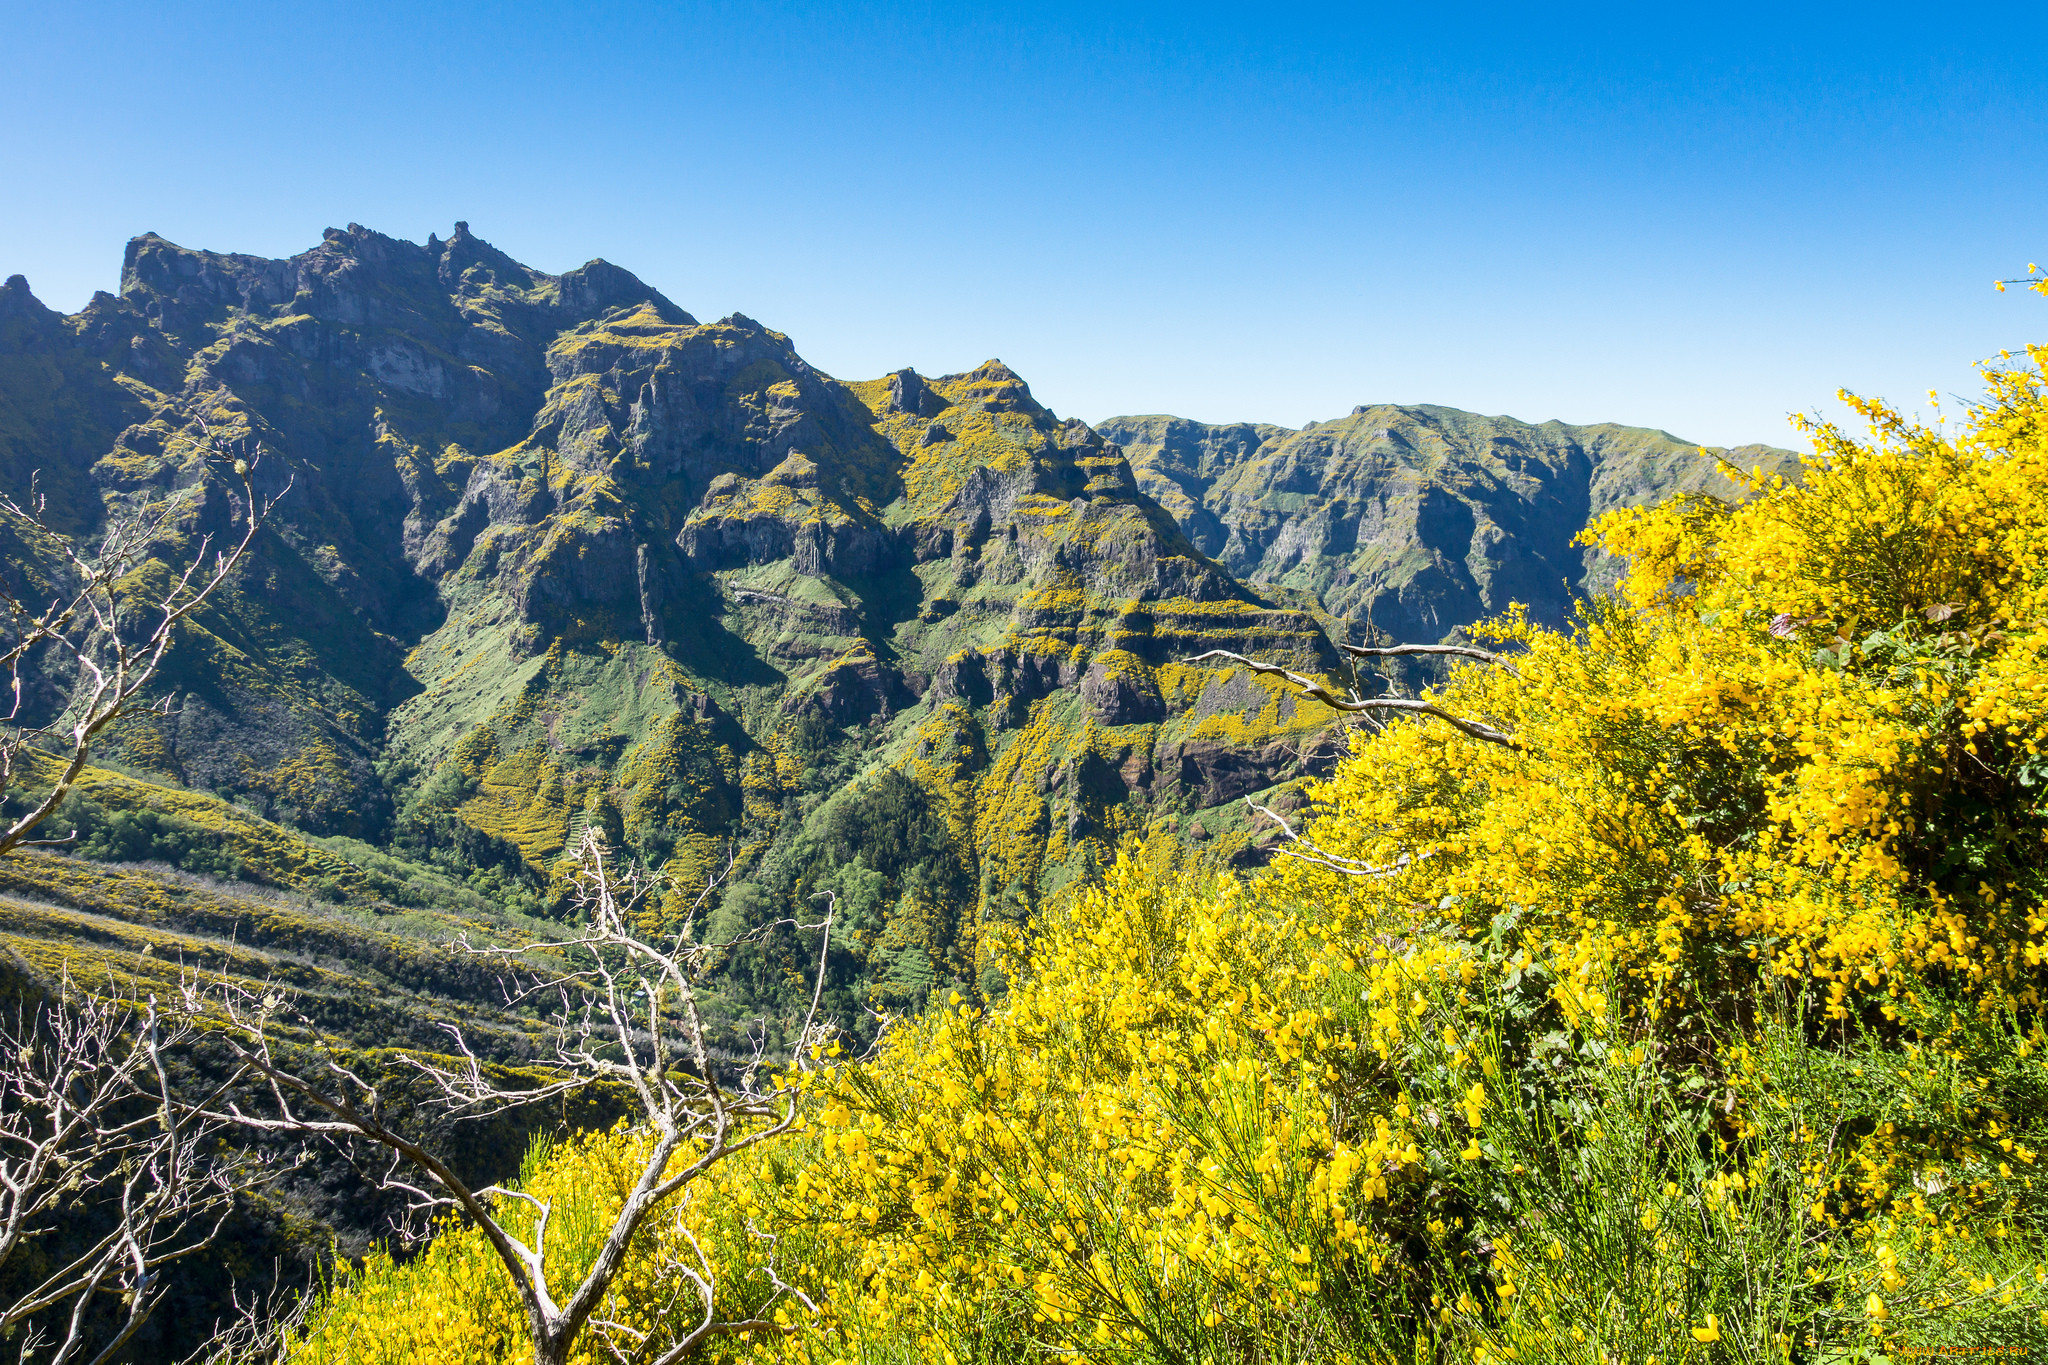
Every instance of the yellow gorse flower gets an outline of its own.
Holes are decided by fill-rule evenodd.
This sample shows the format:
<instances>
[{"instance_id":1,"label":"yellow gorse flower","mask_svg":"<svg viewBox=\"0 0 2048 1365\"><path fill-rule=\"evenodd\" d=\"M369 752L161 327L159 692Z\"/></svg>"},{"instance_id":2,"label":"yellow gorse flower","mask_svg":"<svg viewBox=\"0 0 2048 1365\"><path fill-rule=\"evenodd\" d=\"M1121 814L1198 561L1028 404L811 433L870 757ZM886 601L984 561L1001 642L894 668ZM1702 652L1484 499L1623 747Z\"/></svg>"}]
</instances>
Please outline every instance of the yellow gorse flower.
<instances>
[{"instance_id":1,"label":"yellow gorse flower","mask_svg":"<svg viewBox=\"0 0 2048 1365\"><path fill-rule=\"evenodd\" d=\"M1407 722L1352 736L1352 754L1311 791L1320 846L1399 875L1359 879L1286 858L1262 873L1162 872L1138 846L1047 909L997 960L1009 989L991 1001L948 986L925 1013L894 1022L874 1058L813 1073L804 1133L717 1170L635 1246L606 1319L645 1331L688 1286L674 1267L708 1265L732 1313L765 1301L770 1270L802 1285L819 1312L782 1299L778 1329L717 1346L735 1361L1150 1359L1157 1339L1233 1360L1282 1339L1316 1360L1394 1359L1391 1346L1362 1347L1360 1320L1410 1322L1428 1348L1491 1360L1668 1359L1726 1339L1791 1355L1800 1324L1741 1311L1701 1278L1713 1245L1781 1227L1804 1297L1864 1313L1866 1331L1904 1332L1928 1304L2015 1293L2011 1313L2035 1311L2048 1284L1991 1263L2038 1221L2035 1119L1999 1110L1971 1036L1997 1033L1996 1066L2040 1066L2048 925L2039 884L2002 868L2038 866L2042 841L2021 774L2048 780L2048 423L2038 370L1990 369L1987 401L1936 432L1857 399L1878 434L1862 443L1820 424L1801 479L1747 478L1741 506L1695 497L1602 518L1589 539L1627 567L1619 589L1560 631L1511 615L1487 628L1513 668L1456 667L1430 697L1517 737L1514 749ZM376 1256L324 1297L295 1347L294 1361L519 1360L519 1310L475 1231L451 1225L405 1266ZM1521 1088L1565 1060L1621 1094L1700 1068L1684 1101L1709 1119L1683 1159L1609 1191L1599 1238L1499 1207L1542 1208L1559 1153L1515 1144L1529 1107ZM1878 1121L1812 1112L1747 1016L1710 1038L1692 1022L1742 989L1803 1002L1809 1033L1883 1030L1885 1061L1853 1081L1890 1097ZM634 1133L569 1141L527 1176L572 1267L599 1212L626 1196ZM1577 1155L1657 1146L1610 1110L1559 1120L1555 1141ZM1957 872L1940 845L1984 770L2011 780L1965 814L1978 869ZM1627 1246L1627 1274L1596 1258L1603 1243ZM1434 1192L1457 1182L1486 1195L1458 1205ZM1508 1033L1554 1043L1536 1063ZM1512 1031L1492 1003L1513 993Z\"/></svg>"}]
</instances>

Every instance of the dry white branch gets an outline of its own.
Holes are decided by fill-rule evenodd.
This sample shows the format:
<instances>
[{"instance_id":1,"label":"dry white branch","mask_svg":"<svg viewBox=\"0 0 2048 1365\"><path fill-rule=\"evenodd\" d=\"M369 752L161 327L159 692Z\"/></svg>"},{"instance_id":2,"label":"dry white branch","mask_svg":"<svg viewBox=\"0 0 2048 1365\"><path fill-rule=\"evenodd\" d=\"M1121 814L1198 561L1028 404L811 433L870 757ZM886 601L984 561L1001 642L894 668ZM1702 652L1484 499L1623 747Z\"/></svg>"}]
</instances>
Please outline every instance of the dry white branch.
<instances>
[{"instance_id":1,"label":"dry white branch","mask_svg":"<svg viewBox=\"0 0 2048 1365\"><path fill-rule=\"evenodd\" d=\"M1374 658L1428 656L1470 658L1515 673L1511 663L1498 653L1467 646L1413 644L1379 647L1370 647L1339 644L1339 648L1345 653L1358 658Z\"/></svg>"},{"instance_id":2,"label":"dry white branch","mask_svg":"<svg viewBox=\"0 0 2048 1365\"><path fill-rule=\"evenodd\" d=\"M0 719L0 794L25 779L28 753L47 754L60 765L52 787L26 813L0 824L0 855L35 842L27 838L63 801L87 763L92 743L107 726L133 707L154 680L182 621L213 596L241 562L277 501L291 488L290 479L274 498L259 499L251 481L261 448L241 454L200 423L201 439L192 442L215 474L225 467L240 484L241 495L232 520L242 533L232 548L216 551L208 565L212 536L202 537L187 566L164 586L146 587L131 580L158 540L168 533L187 499L169 497L113 519L94 554L81 554L46 524L46 501L32 486L26 505L0 496L0 511L22 521L59 549L71 586L41 609L31 608L0 583L0 610L9 620L0 659L12 694L11 708ZM21 724L25 669L38 653L51 653L75 669L76 681L70 703L58 719L46 725Z\"/></svg>"},{"instance_id":3,"label":"dry white branch","mask_svg":"<svg viewBox=\"0 0 2048 1365\"><path fill-rule=\"evenodd\" d=\"M768 1283L770 1295L745 1318L721 1319L716 1312L717 1275L687 1219L687 1202L679 1201L666 1213L667 1236L658 1241L656 1280L671 1286L668 1300L652 1318L659 1325L653 1330L637 1328L613 1317L593 1318L590 1324L609 1353L623 1365L675 1365L715 1338L754 1333L789 1335L796 1327L778 1320L771 1310L785 1298L801 1304L814 1319L819 1312L816 1302L782 1277L778 1264L778 1239L748 1223L749 1236L772 1247L766 1262L751 1273ZM687 1314L680 1311L687 1292L696 1299L695 1310ZM686 1244L691 1254L685 1258L673 1249ZM606 1306L614 1311L624 1306L609 1298Z\"/></svg>"},{"instance_id":4,"label":"dry white branch","mask_svg":"<svg viewBox=\"0 0 2048 1365\"><path fill-rule=\"evenodd\" d=\"M1355 669L1342 695L1317 679L1230 651L1211 650L1183 662L1226 661L1257 673L1280 677L1293 684L1300 694L1320 702L1341 713L1362 717L1369 725L1388 715L1409 714L1440 719L1467 736L1514 750L1520 747L1512 737L1483 722L1455 715L1427 701L1362 696ZM1352 877L1373 878L1397 876L1431 854L1403 854L1391 863L1377 864L1335 853L1322 847L1277 812L1246 798L1248 808L1274 822L1288 843L1276 853ZM1470 657L1489 664L1510 667L1496 654L1467 647L1415 645L1368 647L1343 645L1344 652L1358 658L1418 655Z\"/></svg>"},{"instance_id":5,"label":"dry white branch","mask_svg":"<svg viewBox=\"0 0 2048 1365\"><path fill-rule=\"evenodd\" d=\"M661 880L616 862L595 831L583 835L572 886L582 930L554 942L513 949L461 946L507 963L509 1001L552 1002L553 1078L538 1084L502 1084L453 1028L451 1057L402 1054L399 1060L426 1083L446 1113L462 1118L496 1113L601 1083L634 1096L646 1148L636 1176L594 1259L564 1298L549 1288L548 1202L520 1190L471 1186L424 1141L387 1124L376 1087L350 1067L339 1047L321 1045L315 1066L302 1065L279 1046L288 1003L277 991L257 992L228 981L188 981L184 1008L190 1017L211 1019L262 1090L261 1104L227 1103L214 1116L254 1130L376 1143L395 1157L384 1186L406 1194L418 1210L456 1209L479 1228L511 1276L525 1309L536 1365L559 1365L609 1292L634 1234L719 1161L791 1131L798 1122L799 1081L794 1074L765 1076L767 1029L760 1030L752 1057L735 1079L722 1079L712 1057L698 995L706 972L726 950L784 927L819 934L817 977L808 1012L792 1038L793 1065L802 1070L828 1042L832 1030L818 1022L833 913L810 925L783 920L730 943L701 943L696 928L722 876L713 878L678 926L654 938L639 923L659 905ZM762 1325L720 1321L708 1264L679 1279L695 1286L705 1311L689 1334L692 1343ZM677 1360L695 1345L640 1342L638 1359ZM538 951L565 964L551 971L519 973ZM598 1334L617 1351L623 1327L606 1319Z\"/></svg>"},{"instance_id":6,"label":"dry white branch","mask_svg":"<svg viewBox=\"0 0 2048 1365\"><path fill-rule=\"evenodd\" d=\"M46 1249L43 1276L0 1307L0 1335L22 1337L48 1365L112 1359L156 1308L166 1287L163 1268L211 1245L248 1171L216 1160L211 1151L221 1125L191 1107L174 1086L163 1059L192 1041L189 1022L161 1017L155 1001L109 985L104 996L81 991L65 976L52 1000L0 1030L0 1267L36 1241ZM93 1314L110 1297L122 1307L110 1323Z\"/></svg>"},{"instance_id":7,"label":"dry white branch","mask_svg":"<svg viewBox=\"0 0 2048 1365\"><path fill-rule=\"evenodd\" d=\"M1428 852L1418 855L1402 854L1391 863L1375 864L1330 852L1296 829L1279 813L1246 797L1244 802L1248 808L1274 822L1291 845L1276 850L1280 855L1315 864L1354 877L1387 877L1399 875L1430 856Z\"/></svg>"},{"instance_id":8,"label":"dry white branch","mask_svg":"<svg viewBox=\"0 0 2048 1365\"><path fill-rule=\"evenodd\" d=\"M1182 661L1191 664L1214 660L1223 660L1258 673L1280 677L1295 685L1299 693L1341 712L1356 714L1406 713L1440 719L1470 737L1512 749L1521 747L1512 737L1485 723L1456 716L1428 702L1395 698L1363 698L1353 689L1347 689L1347 695L1340 696L1323 683L1280 666L1255 660L1232 651L1212 650Z\"/></svg>"}]
</instances>

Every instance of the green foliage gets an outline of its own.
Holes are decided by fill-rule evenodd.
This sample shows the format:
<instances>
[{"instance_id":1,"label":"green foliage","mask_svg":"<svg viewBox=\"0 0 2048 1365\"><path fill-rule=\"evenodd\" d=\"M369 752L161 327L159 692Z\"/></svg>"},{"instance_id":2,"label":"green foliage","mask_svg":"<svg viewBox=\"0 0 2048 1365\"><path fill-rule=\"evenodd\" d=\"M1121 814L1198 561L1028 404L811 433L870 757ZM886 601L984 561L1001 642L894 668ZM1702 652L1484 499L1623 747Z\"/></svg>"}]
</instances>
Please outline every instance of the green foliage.
<instances>
[{"instance_id":1,"label":"green foliage","mask_svg":"<svg viewBox=\"0 0 2048 1365\"><path fill-rule=\"evenodd\" d=\"M223 848L215 835L190 820L149 809L110 811L76 792L68 796L51 817L51 828L77 834L77 855L92 860L114 862L163 862L184 871L236 879L242 875L243 865L230 849ZM338 899L340 883L331 877L318 878L318 885L333 888Z\"/></svg>"},{"instance_id":2,"label":"green foliage","mask_svg":"<svg viewBox=\"0 0 2048 1365\"><path fill-rule=\"evenodd\" d=\"M807 862L799 876L798 892L832 890L842 899L848 952L864 958L874 1003L895 1012L921 1008L929 991L943 979L965 985L976 959L971 925L961 913L975 902L977 887L943 813L924 790L894 769L885 769L828 804L810 836L797 846L797 857Z\"/></svg>"}]
</instances>

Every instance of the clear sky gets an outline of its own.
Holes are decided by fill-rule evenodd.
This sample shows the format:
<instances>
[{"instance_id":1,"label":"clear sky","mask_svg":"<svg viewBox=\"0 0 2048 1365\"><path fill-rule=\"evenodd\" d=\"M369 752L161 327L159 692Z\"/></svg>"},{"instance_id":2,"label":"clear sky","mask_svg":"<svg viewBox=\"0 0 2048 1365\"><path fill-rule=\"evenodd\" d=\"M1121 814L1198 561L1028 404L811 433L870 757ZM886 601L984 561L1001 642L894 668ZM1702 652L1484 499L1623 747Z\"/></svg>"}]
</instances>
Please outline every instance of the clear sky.
<instances>
[{"instance_id":1,"label":"clear sky","mask_svg":"<svg viewBox=\"0 0 2048 1365\"><path fill-rule=\"evenodd\" d=\"M599 255L634 271L702 318L740 310L786 332L819 368L860 379L906 365L941 374L1001 356L1062 416L1157 412L1300 425L1369 401L1432 402L1535 420L1627 421L1714 443L1793 442L1784 414L1826 408L1840 385L1917 404L1928 389L1974 393L1971 361L2048 333L2042 300L1989 285L2048 255L2048 77L2035 26L1997 8L1376 6L466 4L15 3L0 18L0 274L24 273L45 302L68 311L117 282L123 241L149 229L189 246L286 256L351 220L418 241L460 219L515 258L557 272Z\"/></svg>"}]
</instances>

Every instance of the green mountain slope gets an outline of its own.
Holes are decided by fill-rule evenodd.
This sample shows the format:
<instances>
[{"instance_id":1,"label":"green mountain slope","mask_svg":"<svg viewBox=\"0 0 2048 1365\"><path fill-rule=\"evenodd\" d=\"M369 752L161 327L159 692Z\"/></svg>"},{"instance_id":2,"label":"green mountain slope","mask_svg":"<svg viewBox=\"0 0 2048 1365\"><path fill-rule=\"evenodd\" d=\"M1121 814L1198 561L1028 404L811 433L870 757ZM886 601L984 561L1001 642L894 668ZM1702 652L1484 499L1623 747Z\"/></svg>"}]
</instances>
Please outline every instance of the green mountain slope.
<instances>
[{"instance_id":1,"label":"green mountain slope","mask_svg":"<svg viewBox=\"0 0 2048 1365\"><path fill-rule=\"evenodd\" d=\"M1125 451L1141 488L1171 512L1195 545L1245 581L1295 586L1317 594L1330 612L1408 641L1435 641L1519 601L1544 622L1561 622L1573 597L1609 584L1615 567L1572 541L1590 518L1618 506L1650 504L1681 492L1701 491L1732 499L1739 491L1717 471L1716 459L1791 473L1798 467L1792 452L1759 445L1705 452L1662 431L1612 425L1533 424L1434 406L1373 405L1299 430L1249 423L1210 425L1170 416L1116 417L1097 424L1097 430Z\"/></svg>"},{"instance_id":2,"label":"green mountain slope","mask_svg":"<svg viewBox=\"0 0 2048 1365\"><path fill-rule=\"evenodd\" d=\"M1091 870L1126 831L1194 827L1225 854L1247 843L1236 799L1302 775L1304 741L1327 723L1264 683L1175 662L1216 644L1322 667L1334 653L1305 598L1249 589L1200 552L1093 430L1055 417L998 361L966 374L842 383L808 366L785 336L740 315L703 324L625 272L600 261L558 277L523 268L458 225L450 239L407 244L353 225L289 261L189 250L149 235L130 243L121 290L66 318L41 306L18 276L0 288L0 478L19 489L39 470L58 529L88 539L114 508L175 489L200 488L162 561L173 563L228 520L226 496L194 452L200 422L260 460L259 489L291 487L247 572L180 640L166 679L175 706L121 727L107 759L158 789L164 811L206 792L286 827L430 866L503 903L541 910L559 889L557 857L595 822L695 888L723 874L720 913L733 925L784 914L823 884L841 892L850 917L840 978L848 996L915 1004L932 985L975 978L985 923L1011 920ZM33 582L61 573L52 555L13 526L5 571ZM69 679L43 677L34 696L45 713L61 704Z\"/></svg>"}]
</instances>

